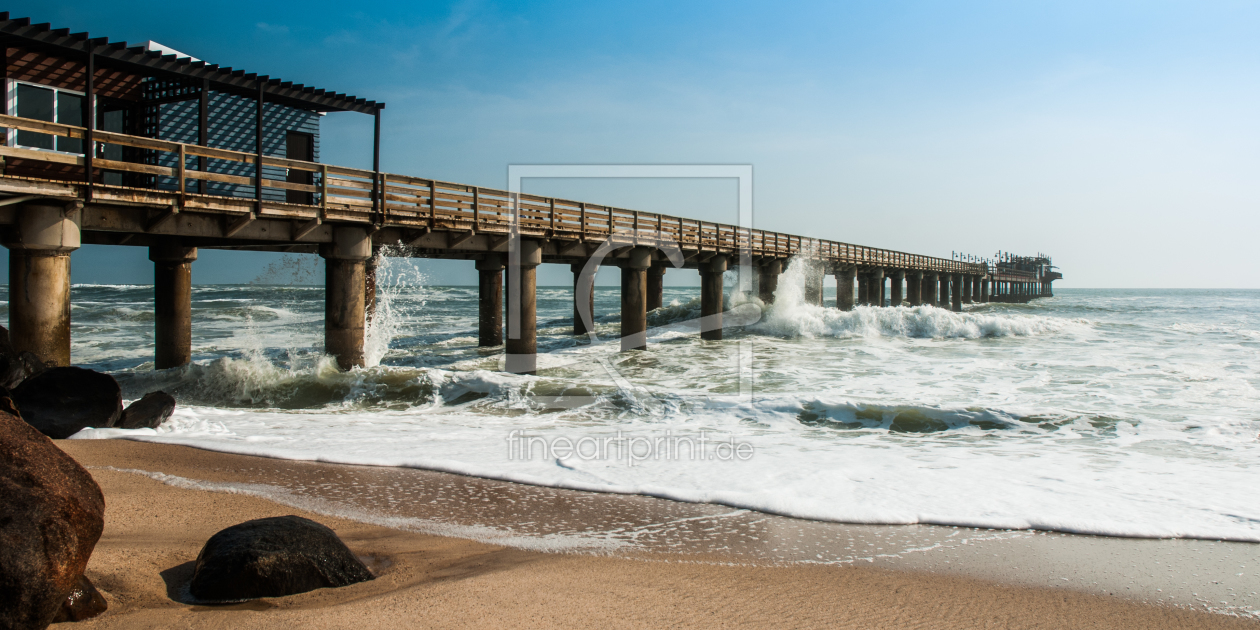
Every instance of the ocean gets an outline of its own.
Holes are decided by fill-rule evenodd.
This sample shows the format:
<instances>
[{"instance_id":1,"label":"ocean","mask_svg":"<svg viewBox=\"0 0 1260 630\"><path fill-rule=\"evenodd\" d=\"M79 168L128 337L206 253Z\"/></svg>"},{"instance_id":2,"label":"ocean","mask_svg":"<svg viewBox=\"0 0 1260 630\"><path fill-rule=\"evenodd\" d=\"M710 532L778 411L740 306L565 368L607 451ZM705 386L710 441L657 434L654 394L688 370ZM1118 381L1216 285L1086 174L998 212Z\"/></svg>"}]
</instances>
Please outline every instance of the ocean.
<instances>
[{"instance_id":1,"label":"ocean","mask_svg":"<svg viewBox=\"0 0 1260 630\"><path fill-rule=\"evenodd\" d=\"M206 285L193 287L193 365L155 373L151 286L75 285L72 291L73 361L115 375L129 400L160 388L180 401L174 417L156 430L86 429L75 438L129 438L274 458L428 469L558 488L645 495L818 520L867 524L927 524L1157 538L1195 538L1260 542L1260 361L1260 291L1220 290L1056 289L1056 295L1026 304L975 304L958 313L932 307L860 308L850 312L803 304L799 266L790 264L771 306L735 292L731 273L727 297L744 325L726 329L724 341L701 341L696 332L700 288L665 288L665 307L651 313L648 351L618 353L619 290L596 289L596 340L571 336L571 288L538 288L539 375L501 373L502 348L477 348L477 288L438 286L399 258L382 261L378 310L368 332L369 367L341 373L323 352L323 289L295 284ZM309 277L315 259L293 256L287 264ZM387 515L398 506L384 500L376 509ZM825 299L834 305L834 282Z\"/></svg>"}]
</instances>

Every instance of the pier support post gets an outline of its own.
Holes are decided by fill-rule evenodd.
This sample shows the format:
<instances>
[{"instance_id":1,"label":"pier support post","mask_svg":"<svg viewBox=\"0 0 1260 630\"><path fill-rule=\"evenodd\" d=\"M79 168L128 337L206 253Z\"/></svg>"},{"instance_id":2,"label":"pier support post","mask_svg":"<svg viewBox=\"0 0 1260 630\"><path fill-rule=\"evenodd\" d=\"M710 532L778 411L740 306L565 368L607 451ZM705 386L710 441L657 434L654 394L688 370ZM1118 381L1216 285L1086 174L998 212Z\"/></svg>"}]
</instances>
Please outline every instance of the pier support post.
<instances>
[{"instance_id":1,"label":"pier support post","mask_svg":"<svg viewBox=\"0 0 1260 630\"><path fill-rule=\"evenodd\" d=\"M824 272L820 262L816 260L808 260L806 267L804 293L804 303L812 305L822 305L823 283Z\"/></svg>"},{"instance_id":2,"label":"pier support post","mask_svg":"<svg viewBox=\"0 0 1260 630\"><path fill-rule=\"evenodd\" d=\"M887 296L885 277L885 271L881 268L874 269L871 275L873 284L873 288L871 292L872 299L877 307L884 307Z\"/></svg>"},{"instance_id":3,"label":"pier support post","mask_svg":"<svg viewBox=\"0 0 1260 630\"><path fill-rule=\"evenodd\" d=\"M652 261L652 251L649 247L637 246L630 250L628 257L621 264L621 320L622 326L621 351L646 350L646 320L648 292L647 273Z\"/></svg>"},{"instance_id":4,"label":"pier support post","mask_svg":"<svg viewBox=\"0 0 1260 630\"><path fill-rule=\"evenodd\" d=\"M768 305L774 303L774 296L778 284L779 276L782 272L782 261L778 259L772 259L763 263L759 268L760 274L758 280L758 294L763 303Z\"/></svg>"},{"instance_id":5,"label":"pier support post","mask_svg":"<svg viewBox=\"0 0 1260 630\"><path fill-rule=\"evenodd\" d=\"M488 252L474 264L478 272L479 282L478 323L478 346L483 347L491 347L503 345L503 316L504 312L503 299L503 254L496 252Z\"/></svg>"},{"instance_id":6,"label":"pier support post","mask_svg":"<svg viewBox=\"0 0 1260 630\"><path fill-rule=\"evenodd\" d=\"M723 255L717 255L702 264L700 270L702 283L701 292L701 338L705 340L721 340L723 336L722 320L723 304L723 275L727 267L727 258Z\"/></svg>"},{"instance_id":7,"label":"pier support post","mask_svg":"<svg viewBox=\"0 0 1260 630\"><path fill-rule=\"evenodd\" d=\"M582 273L586 266L585 262L571 264L571 270L573 274L573 298L574 302L573 317L574 321L573 334L577 336L587 335L594 326L594 291L597 268L592 268L592 272L589 277L583 278ZM580 302L584 284L587 295L587 299L585 303ZM588 328L584 317L589 318L592 328Z\"/></svg>"},{"instance_id":8,"label":"pier support post","mask_svg":"<svg viewBox=\"0 0 1260 630\"><path fill-rule=\"evenodd\" d=\"M19 208L15 223L8 233L4 244L10 251L9 282L9 307L10 339L16 352L30 351L47 365L70 366L70 254L80 246L81 205L27 204Z\"/></svg>"},{"instance_id":9,"label":"pier support post","mask_svg":"<svg viewBox=\"0 0 1260 630\"><path fill-rule=\"evenodd\" d=\"M951 305L954 312L962 312L962 284L963 276L959 274L952 274L951 279L952 285L950 293L952 302Z\"/></svg>"},{"instance_id":10,"label":"pier support post","mask_svg":"<svg viewBox=\"0 0 1260 630\"><path fill-rule=\"evenodd\" d=\"M365 263L365 284L364 288L365 298L365 322L371 322L375 315L376 308L377 288L377 266L380 254L380 247L375 245L372 249L372 254Z\"/></svg>"},{"instance_id":11,"label":"pier support post","mask_svg":"<svg viewBox=\"0 0 1260 630\"><path fill-rule=\"evenodd\" d=\"M912 306L920 306L923 302L922 298L924 278L924 273L920 271L918 272L911 272L907 277L908 300Z\"/></svg>"},{"instance_id":12,"label":"pier support post","mask_svg":"<svg viewBox=\"0 0 1260 630\"><path fill-rule=\"evenodd\" d=\"M332 229L332 242L320 244L320 256L324 258L326 270L325 301L325 351L335 357L340 368L344 370L365 365L364 346L365 324L365 264L372 254L371 240L366 229L359 227L339 226Z\"/></svg>"},{"instance_id":13,"label":"pier support post","mask_svg":"<svg viewBox=\"0 0 1260 630\"><path fill-rule=\"evenodd\" d=\"M155 369L165 369L183 366L191 362L191 263L197 259L197 248L180 246L178 241L170 240L149 247L149 258L154 264L155 332Z\"/></svg>"},{"instance_id":14,"label":"pier support post","mask_svg":"<svg viewBox=\"0 0 1260 630\"><path fill-rule=\"evenodd\" d=\"M892 280L891 295L891 305L895 307L900 306L904 299L903 292L903 287L906 277L906 272L903 270L898 270L891 275Z\"/></svg>"},{"instance_id":15,"label":"pier support post","mask_svg":"<svg viewBox=\"0 0 1260 630\"><path fill-rule=\"evenodd\" d=\"M507 261L507 271L510 276L519 271L519 287L512 287L516 278L512 278L509 285L508 308L516 311L509 314L509 318L516 318L515 324L509 319L508 333L505 345L505 367L508 372L520 374L534 374L537 370L537 355L536 324L537 320L536 299L536 271L542 260L542 251L540 241L529 239L519 239L519 267L515 270L512 259Z\"/></svg>"},{"instance_id":16,"label":"pier support post","mask_svg":"<svg viewBox=\"0 0 1260 630\"><path fill-rule=\"evenodd\" d=\"M663 303L663 277L668 269L662 264L653 264L647 271L647 293L646 308L648 312L662 307Z\"/></svg>"},{"instance_id":17,"label":"pier support post","mask_svg":"<svg viewBox=\"0 0 1260 630\"><path fill-rule=\"evenodd\" d=\"M867 275L861 270L856 270L857 290L857 304L863 306L870 304L869 295L869 281Z\"/></svg>"},{"instance_id":18,"label":"pier support post","mask_svg":"<svg viewBox=\"0 0 1260 630\"><path fill-rule=\"evenodd\" d=\"M854 275L855 271L854 267L841 265L837 268L836 275L836 307L843 311L852 311L854 307Z\"/></svg>"}]
</instances>

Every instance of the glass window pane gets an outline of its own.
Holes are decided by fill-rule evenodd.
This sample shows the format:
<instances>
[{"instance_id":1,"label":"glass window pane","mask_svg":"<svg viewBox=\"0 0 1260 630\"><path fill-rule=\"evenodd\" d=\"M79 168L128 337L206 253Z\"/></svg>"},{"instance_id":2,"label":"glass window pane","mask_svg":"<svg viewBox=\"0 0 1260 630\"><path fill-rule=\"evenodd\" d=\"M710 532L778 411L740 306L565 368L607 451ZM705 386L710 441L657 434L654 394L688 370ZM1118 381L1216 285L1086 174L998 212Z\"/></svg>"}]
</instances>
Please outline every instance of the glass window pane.
<instances>
[{"instance_id":1,"label":"glass window pane","mask_svg":"<svg viewBox=\"0 0 1260 630\"><path fill-rule=\"evenodd\" d=\"M61 92L57 92L57 122L62 124L80 126L84 126L84 96ZM75 138L57 137L57 150L78 153L82 152L83 143L81 139Z\"/></svg>"},{"instance_id":2,"label":"glass window pane","mask_svg":"<svg viewBox=\"0 0 1260 630\"><path fill-rule=\"evenodd\" d=\"M17 116L50 122L54 122L53 109L55 91L51 89L23 84L17 84Z\"/></svg>"},{"instance_id":3,"label":"glass window pane","mask_svg":"<svg viewBox=\"0 0 1260 630\"><path fill-rule=\"evenodd\" d=\"M17 84L17 91L16 116L52 122L53 118L54 90L23 84ZM53 149L53 136L45 134L19 130L17 136L17 143L22 146L49 149Z\"/></svg>"}]
</instances>

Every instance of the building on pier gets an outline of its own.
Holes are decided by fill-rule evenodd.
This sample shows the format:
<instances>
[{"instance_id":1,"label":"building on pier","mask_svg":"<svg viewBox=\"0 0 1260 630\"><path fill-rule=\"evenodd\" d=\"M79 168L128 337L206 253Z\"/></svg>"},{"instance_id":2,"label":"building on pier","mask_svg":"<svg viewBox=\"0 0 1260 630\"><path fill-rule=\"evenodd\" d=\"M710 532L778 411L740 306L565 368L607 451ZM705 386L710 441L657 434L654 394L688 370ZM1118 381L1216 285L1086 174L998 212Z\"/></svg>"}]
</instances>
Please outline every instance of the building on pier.
<instances>
[{"instance_id":1,"label":"building on pier","mask_svg":"<svg viewBox=\"0 0 1260 630\"><path fill-rule=\"evenodd\" d=\"M325 349L345 369L364 364L364 330L375 298L374 255L389 245L411 256L468 260L480 271L479 344L504 347L508 371L528 373L537 369L535 279L539 264L568 264L574 273L574 335L591 334L594 272L601 266L619 266L622 276L621 349L632 351L647 347L647 310L660 307L663 277L669 268L699 271L702 280L700 334L710 341L723 336L723 273L733 269L754 274L762 302L771 303L789 258L807 261L805 300L821 306L827 274L836 278L836 307L928 305L960 311L965 304L1029 295L1036 281L1048 295L1052 273L1048 258L1034 270L1021 261L995 266L588 203L388 173L380 170L379 142L383 104L213 65L152 43L130 46L0 14L0 37L9 56L7 84L29 86L0 119L10 144L0 147L0 236L10 252L10 327L15 347L58 365L70 364L70 254L83 243L147 247L155 275L155 365L159 369L181 366L191 360L191 268L201 247L318 254L325 260ZM317 160L319 113L354 112L375 116L373 169L346 168ZM291 139L308 133L307 144Z\"/></svg>"}]
</instances>

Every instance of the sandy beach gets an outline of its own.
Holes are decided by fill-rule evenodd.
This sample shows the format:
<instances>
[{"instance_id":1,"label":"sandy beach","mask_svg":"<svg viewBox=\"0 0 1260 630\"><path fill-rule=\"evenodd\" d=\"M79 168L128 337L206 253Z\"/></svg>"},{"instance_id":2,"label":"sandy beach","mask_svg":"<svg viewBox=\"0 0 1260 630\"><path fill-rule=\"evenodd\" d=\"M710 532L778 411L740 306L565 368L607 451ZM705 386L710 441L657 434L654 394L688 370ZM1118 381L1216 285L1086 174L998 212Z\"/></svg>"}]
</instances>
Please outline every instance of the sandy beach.
<instances>
[{"instance_id":1,"label":"sandy beach","mask_svg":"<svg viewBox=\"0 0 1260 630\"><path fill-rule=\"evenodd\" d=\"M948 628L1239 628L1260 626L1246 619L1067 589L1025 586L1017 580L995 580L885 565L808 566L797 563L730 562L714 556L654 551L639 554L547 553L447 536L430 535L309 512L240 492L195 490L159 480L161 474L208 481L244 480L271 466L292 469L304 474L355 467L261 459L157 444L111 441L58 441L59 445L89 469L104 491L107 502L105 530L86 572L109 600L110 611L83 627L311 628L442 627L629 627L700 626ZM288 514L306 516L332 527L379 577L370 583L230 606L192 606L183 591L202 543L220 529L249 519ZM554 512L534 514L540 520L569 517L573 511L558 503ZM524 495L544 490L516 485Z\"/></svg>"}]
</instances>

